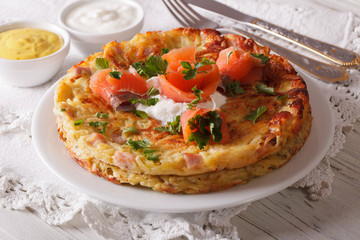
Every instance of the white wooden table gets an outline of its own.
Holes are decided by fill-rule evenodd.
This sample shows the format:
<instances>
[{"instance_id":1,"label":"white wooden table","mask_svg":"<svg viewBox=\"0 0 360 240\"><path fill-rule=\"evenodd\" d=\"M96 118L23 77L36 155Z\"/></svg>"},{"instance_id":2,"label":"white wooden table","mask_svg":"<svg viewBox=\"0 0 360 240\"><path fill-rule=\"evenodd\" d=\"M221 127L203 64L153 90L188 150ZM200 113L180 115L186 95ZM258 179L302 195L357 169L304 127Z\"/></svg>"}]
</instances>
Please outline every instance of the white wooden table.
<instances>
[{"instance_id":1,"label":"white wooden table","mask_svg":"<svg viewBox=\"0 0 360 240\"><path fill-rule=\"evenodd\" d=\"M245 240L262 239L337 239L341 240L354 239L360 239L360 130L360 118L351 130L347 129L347 141L343 148L331 162L332 169L335 174L332 194L326 199L319 201L313 201L309 199L307 193L294 189L289 188L264 199L254 202L248 209L232 219L232 223L238 227L240 237ZM21 211L13 211L6 209L0 209L0 240L23 239L55 239L59 240L66 239L103 239L95 233L79 218L76 224L61 226L51 226L45 223L29 210ZM360 16L360 0L329 0L325 1L319 0L296 0L304 4L310 4L315 1L345 11L352 11Z\"/></svg>"}]
</instances>

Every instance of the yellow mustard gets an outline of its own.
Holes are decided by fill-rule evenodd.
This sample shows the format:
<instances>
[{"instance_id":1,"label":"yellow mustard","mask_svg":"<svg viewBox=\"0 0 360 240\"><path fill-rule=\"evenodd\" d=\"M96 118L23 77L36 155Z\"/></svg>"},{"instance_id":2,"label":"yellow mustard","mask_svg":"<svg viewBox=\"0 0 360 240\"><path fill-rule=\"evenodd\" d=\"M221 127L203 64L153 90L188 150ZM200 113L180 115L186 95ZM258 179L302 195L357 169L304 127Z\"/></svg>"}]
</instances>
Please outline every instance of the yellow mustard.
<instances>
[{"instance_id":1,"label":"yellow mustard","mask_svg":"<svg viewBox=\"0 0 360 240\"><path fill-rule=\"evenodd\" d=\"M58 38L60 37L54 33L42 29L30 28L23 28L17 29L10 30L0 33L0 58L10 59L17 60L24 60L38 58L46 56L51 54L55 52L61 48L63 44L62 39Z\"/></svg>"}]
</instances>

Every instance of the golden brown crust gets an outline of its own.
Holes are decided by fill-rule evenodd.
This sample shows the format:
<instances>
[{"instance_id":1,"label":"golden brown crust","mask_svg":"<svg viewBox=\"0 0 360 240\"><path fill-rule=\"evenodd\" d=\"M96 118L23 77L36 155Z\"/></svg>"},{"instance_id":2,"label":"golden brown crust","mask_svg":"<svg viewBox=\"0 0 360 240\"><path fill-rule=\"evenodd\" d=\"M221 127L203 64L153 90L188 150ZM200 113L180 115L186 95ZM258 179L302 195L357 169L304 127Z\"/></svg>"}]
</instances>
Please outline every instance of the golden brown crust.
<instances>
[{"instance_id":1,"label":"golden brown crust","mask_svg":"<svg viewBox=\"0 0 360 240\"><path fill-rule=\"evenodd\" d=\"M151 187L157 190L169 192L182 192L191 193L213 191L221 189L250 180L253 174L248 174L249 169L265 169L255 176L263 175L271 169L267 164L272 161L271 166L281 167L301 148L307 137L311 126L311 109L306 84L289 63L282 57L270 54L270 49L256 44L253 40L232 34L221 35L218 31L211 29L178 28L167 32L149 32L136 35L132 40L120 43L112 42L104 46L104 53L97 53L71 68L65 78L59 84L56 91L54 111L57 117L58 130L68 150L81 166L98 175L103 176L116 183L126 182ZM182 136L157 131L153 128L161 126L159 121L151 118L141 119L128 112L116 112L89 88L88 83L89 76L95 71L94 62L97 57L106 57L113 68L126 69L133 63L145 59L151 54L160 54L162 48L178 48L191 45L197 46L196 56L198 59L207 58L216 60L220 51L230 46L254 53L261 53L271 58L264 68L264 75L261 82L275 89L276 97L257 93L256 84L244 86L246 93L227 100L226 104L221 107L225 118L230 125L229 129L231 138L229 144L211 144L200 150L196 145L185 143ZM114 136L129 138L122 130L135 125L141 132L132 136L134 140L149 139L152 147L159 150L160 158L158 162L148 161L141 153L133 151L130 146L114 141ZM93 117L97 111L109 113L108 125L105 134L100 136L97 130L85 124L74 127L74 121L82 119L86 122L97 120ZM267 110L254 125L243 117L260 106L266 106ZM197 154L201 155L202 161L200 166L193 168L188 167L184 158L184 153ZM128 155L134 156L136 161L122 161ZM286 95L286 100L278 100L277 96ZM123 157L120 153L128 154ZM196 183L197 187L190 182Z\"/></svg>"}]
</instances>

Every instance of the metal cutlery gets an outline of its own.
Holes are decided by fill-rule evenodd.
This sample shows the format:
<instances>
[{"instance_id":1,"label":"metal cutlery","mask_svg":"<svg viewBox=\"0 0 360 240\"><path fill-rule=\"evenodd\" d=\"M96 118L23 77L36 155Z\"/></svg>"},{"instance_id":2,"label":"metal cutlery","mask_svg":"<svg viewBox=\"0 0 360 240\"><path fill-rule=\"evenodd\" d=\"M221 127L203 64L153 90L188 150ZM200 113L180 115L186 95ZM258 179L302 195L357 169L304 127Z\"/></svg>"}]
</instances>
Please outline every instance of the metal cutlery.
<instances>
[{"instance_id":1,"label":"metal cutlery","mask_svg":"<svg viewBox=\"0 0 360 240\"><path fill-rule=\"evenodd\" d=\"M185 3L180 0L163 0L164 3L169 10L173 15L182 25L197 28L216 28L224 33L228 32L240 34L253 39L261 44L269 46L272 50L283 56L289 60L309 73L315 76L324 81L330 82L334 82L343 81L348 79L348 75L344 68L331 65L321 62L315 60L302 55L296 53L272 43L252 34L243 31L239 29L231 28L222 28L216 23L202 16L195 11L189 6Z\"/></svg>"},{"instance_id":2,"label":"metal cutlery","mask_svg":"<svg viewBox=\"0 0 360 240\"><path fill-rule=\"evenodd\" d=\"M360 59L359 55L353 52L327 43L293 32L270 23L254 17L247 15L232 8L219 2L212 0L185 0L185 2L202 8L216 13L229 18L239 21L252 27L256 27L256 28L275 35L296 44L309 50L331 61L344 66L353 66L360 65Z\"/></svg>"}]
</instances>

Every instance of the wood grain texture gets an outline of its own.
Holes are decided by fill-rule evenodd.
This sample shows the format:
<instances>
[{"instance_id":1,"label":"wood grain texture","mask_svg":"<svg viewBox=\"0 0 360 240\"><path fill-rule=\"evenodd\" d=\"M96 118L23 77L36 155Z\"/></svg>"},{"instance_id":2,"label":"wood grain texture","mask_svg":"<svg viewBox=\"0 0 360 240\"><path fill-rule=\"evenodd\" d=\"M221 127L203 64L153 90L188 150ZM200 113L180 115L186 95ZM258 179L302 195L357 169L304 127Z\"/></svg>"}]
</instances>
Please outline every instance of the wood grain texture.
<instances>
[{"instance_id":1,"label":"wood grain texture","mask_svg":"<svg viewBox=\"0 0 360 240\"><path fill-rule=\"evenodd\" d=\"M339 152L335 158L331 159L331 165L332 169L335 174L332 193L329 197L323 200L317 201L310 200L305 192L290 188L284 190L267 198L261 200L254 203L244 212L232 219L232 223L238 226L239 235L243 240L252 239L339 239L359 239L360 233L360 160L360 122L359 120L354 124L354 128L348 133L346 142L343 149Z\"/></svg>"},{"instance_id":2,"label":"wood grain texture","mask_svg":"<svg viewBox=\"0 0 360 240\"><path fill-rule=\"evenodd\" d=\"M335 175L332 193L328 198L318 201L312 201L307 197L307 193L296 189L289 188L266 198L255 202L245 211L234 217L231 221L238 229L240 237L244 240L269 240L278 239L305 240L309 239L334 240L353 240L360 239L360 141L360 121L358 120L347 134L346 142L343 149L331 160L331 166ZM41 239L102 240L104 239L91 230L79 215L69 224L61 226L51 226L42 221L39 217L29 211L14 211L0 208L0 240ZM360 16L360 0L354 0L295 0L290 3L301 5L318 3L342 11L351 11ZM273 0L278 2L289 3L287 0Z\"/></svg>"}]
</instances>

